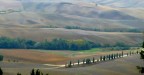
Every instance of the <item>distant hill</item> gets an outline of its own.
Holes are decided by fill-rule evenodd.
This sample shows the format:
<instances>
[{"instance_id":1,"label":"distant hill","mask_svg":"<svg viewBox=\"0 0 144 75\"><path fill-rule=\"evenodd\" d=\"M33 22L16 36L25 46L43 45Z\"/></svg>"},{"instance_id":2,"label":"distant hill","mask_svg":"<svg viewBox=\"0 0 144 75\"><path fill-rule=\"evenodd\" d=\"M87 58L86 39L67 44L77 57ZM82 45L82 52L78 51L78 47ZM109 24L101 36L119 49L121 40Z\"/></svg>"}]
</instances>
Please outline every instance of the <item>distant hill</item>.
<instances>
[{"instance_id":1,"label":"distant hill","mask_svg":"<svg viewBox=\"0 0 144 75\"><path fill-rule=\"evenodd\" d=\"M4 27L2 28L9 27L20 27L25 28L30 27L34 28L52 27L56 27L75 26L88 27L92 28L103 29L112 29L116 28L125 29L144 29L143 25L144 23L143 18L144 20L144 15L136 16L141 12L144 10L140 9L130 10L127 8L125 8L125 10L121 8L115 8L107 6L101 5L95 3L89 2L90 3L82 2L83 3L78 2L74 2L74 1L70 3L70 2L58 2L38 1L33 0L35 1L26 0L28 1L18 0L12 0L10 1L1 1L4 6L0 9L1 11L5 10L7 12L10 8L10 10L14 10L16 11L20 10L20 12L11 12L13 13L0 14L0 27ZM130 12L134 12L135 10L140 12L138 12L131 14L130 13Z\"/></svg>"},{"instance_id":2,"label":"distant hill","mask_svg":"<svg viewBox=\"0 0 144 75\"><path fill-rule=\"evenodd\" d=\"M20 37L32 38L32 39L40 41L42 40L60 37L60 38L77 39L86 39L91 40L95 42L108 43L112 41L116 42L119 40L132 45L136 44L141 43L142 38L142 34L140 33L132 33L135 35L133 36L128 34L124 35L122 31L130 31L137 32L137 30L143 31L144 29L144 13L143 15L144 9L144 4L143 6L144 1L136 0L126 0L128 1L122 0L71 0L21 0L8 0L10 1L1 0L0 3L0 24L1 36L5 36L14 37L13 35ZM99 36L99 35L103 33L95 33L92 31L93 35L86 34L83 31L81 34L77 34L77 33L82 30L76 30L73 34L73 30L68 29L65 31L52 31L56 33L52 33L54 34L49 33L49 28L53 28L57 30L57 28L64 28L67 26L77 27L90 31L91 29L95 29L100 31L111 31L115 33L113 36L110 32L106 32L109 34L104 34L103 36ZM40 28L39 33L34 33L35 29L39 28L38 29ZM64 34L62 33L69 31L70 31L70 33ZM120 35L116 32L121 32L121 35ZM41 37L35 35L42 35L43 37L39 36ZM100 34L97 36L92 36L95 35L97 35L95 34ZM22 34L24 35L19 35Z\"/></svg>"}]
</instances>

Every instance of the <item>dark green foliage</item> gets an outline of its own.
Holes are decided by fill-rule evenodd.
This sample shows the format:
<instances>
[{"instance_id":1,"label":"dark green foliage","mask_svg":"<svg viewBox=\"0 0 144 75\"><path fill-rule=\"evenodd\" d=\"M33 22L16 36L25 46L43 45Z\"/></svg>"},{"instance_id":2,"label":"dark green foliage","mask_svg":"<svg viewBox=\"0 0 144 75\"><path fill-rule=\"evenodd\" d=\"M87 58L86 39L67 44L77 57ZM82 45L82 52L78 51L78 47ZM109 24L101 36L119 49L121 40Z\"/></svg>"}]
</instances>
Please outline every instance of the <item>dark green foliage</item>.
<instances>
[{"instance_id":1,"label":"dark green foliage","mask_svg":"<svg viewBox=\"0 0 144 75\"><path fill-rule=\"evenodd\" d=\"M0 69L0 75L3 75L3 72L1 68Z\"/></svg>"},{"instance_id":2,"label":"dark green foliage","mask_svg":"<svg viewBox=\"0 0 144 75\"><path fill-rule=\"evenodd\" d=\"M107 55L107 60L110 60L110 55Z\"/></svg>"},{"instance_id":3,"label":"dark green foliage","mask_svg":"<svg viewBox=\"0 0 144 75\"><path fill-rule=\"evenodd\" d=\"M91 60L90 59L86 59L86 64L91 64Z\"/></svg>"},{"instance_id":4,"label":"dark green foliage","mask_svg":"<svg viewBox=\"0 0 144 75\"><path fill-rule=\"evenodd\" d=\"M90 42L91 41L81 40L70 40L58 39L54 39L51 41L50 42L46 40L47 41L40 42L36 42L32 40L18 39L20 38L15 39L4 37L0 37L0 48L7 49L17 48L26 49L43 49L58 50L83 50L92 49L90 48L94 47L94 43Z\"/></svg>"},{"instance_id":5,"label":"dark green foliage","mask_svg":"<svg viewBox=\"0 0 144 75\"><path fill-rule=\"evenodd\" d=\"M95 63L95 58L93 56L93 63Z\"/></svg>"},{"instance_id":6,"label":"dark green foliage","mask_svg":"<svg viewBox=\"0 0 144 75\"><path fill-rule=\"evenodd\" d=\"M103 61L107 60L106 59L105 55L104 57L103 55Z\"/></svg>"},{"instance_id":7,"label":"dark green foliage","mask_svg":"<svg viewBox=\"0 0 144 75\"><path fill-rule=\"evenodd\" d=\"M114 55L112 53L111 58L112 59L114 59Z\"/></svg>"},{"instance_id":8,"label":"dark green foliage","mask_svg":"<svg viewBox=\"0 0 144 75\"><path fill-rule=\"evenodd\" d=\"M116 58L116 54L114 54L114 60Z\"/></svg>"},{"instance_id":9,"label":"dark green foliage","mask_svg":"<svg viewBox=\"0 0 144 75\"><path fill-rule=\"evenodd\" d=\"M140 53L141 59L144 59L144 51L141 51Z\"/></svg>"},{"instance_id":10,"label":"dark green foliage","mask_svg":"<svg viewBox=\"0 0 144 75\"><path fill-rule=\"evenodd\" d=\"M30 75L35 75L35 72L33 68Z\"/></svg>"},{"instance_id":11,"label":"dark green foliage","mask_svg":"<svg viewBox=\"0 0 144 75\"><path fill-rule=\"evenodd\" d=\"M80 62L78 59L78 66Z\"/></svg>"},{"instance_id":12,"label":"dark green foliage","mask_svg":"<svg viewBox=\"0 0 144 75\"><path fill-rule=\"evenodd\" d=\"M38 69L37 68L36 73L34 69L33 68L30 74L31 75L43 75L43 73ZM45 74L48 75L48 74L49 73Z\"/></svg>"},{"instance_id":13,"label":"dark green foliage","mask_svg":"<svg viewBox=\"0 0 144 75\"><path fill-rule=\"evenodd\" d=\"M144 73L144 67L136 66L140 73Z\"/></svg>"},{"instance_id":14,"label":"dark green foliage","mask_svg":"<svg viewBox=\"0 0 144 75\"><path fill-rule=\"evenodd\" d=\"M72 61L70 61L68 65L68 67L72 67Z\"/></svg>"},{"instance_id":15,"label":"dark green foliage","mask_svg":"<svg viewBox=\"0 0 144 75\"><path fill-rule=\"evenodd\" d=\"M37 68L36 73L35 75L40 75L41 73L39 69L38 70Z\"/></svg>"},{"instance_id":16,"label":"dark green foliage","mask_svg":"<svg viewBox=\"0 0 144 75\"><path fill-rule=\"evenodd\" d=\"M3 61L3 55L0 55L0 61Z\"/></svg>"},{"instance_id":17,"label":"dark green foliage","mask_svg":"<svg viewBox=\"0 0 144 75\"><path fill-rule=\"evenodd\" d=\"M122 50L122 58L124 54Z\"/></svg>"},{"instance_id":18,"label":"dark green foliage","mask_svg":"<svg viewBox=\"0 0 144 75\"><path fill-rule=\"evenodd\" d=\"M128 28L123 29L119 28L115 29L104 29L100 30L102 29L92 28L85 27L75 26L65 26L66 29L76 29L85 30L92 31L96 31L109 32L143 32L141 30L137 29L126 29Z\"/></svg>"},{"instance_id":19,"label":"dark green foliage","mask_svg":"<svg viewBox=\"0 0 144 75\"><path fill-rule=\"evenodd\" d=\"M100 61L102 61L103 57L101 55L100 57Z\"/></svg>"},{"instance_id":20,"label":"dark green foliage","mask_svg":"<svg viewBox=\"0 0 144 75\"><path fill-rule=\"evenodd\" d=\"M114 45L113 46L108 44L104 44L96 43L89 41L80 39L76 40L70 40L58 39L54 39L51 41L47 41L47 40L40 42L38 42L31 40L22 39L18 38L14 39L6 37L0 37L0 48L5 49L16 49L14 48L23 49L39 49L54 50L87 50L92 48L105 47L114 47L122 49L125 48L129 48L129 46L123 43L119 42L118 42Z\"/></svg>"},{"instance_id":21,"label":"dark green foliage","mask_svg":"<svg viewBox=\"0 0 144 75\"><path fill-rule=\"evenodd\" d=\"M17 73L17 75L21 75L21 73Z\"/></svg>"},{"instance_id":22,"label":"dark green foliage","mask_svg":"<svg viewBox=\"0 0 144 75\"><path fill-rule=\"evenodd\" d=\"M117 42L115 45L115 47L127 47L129 46L124 43L122 42Z\"/></svg>"}]
</instances>

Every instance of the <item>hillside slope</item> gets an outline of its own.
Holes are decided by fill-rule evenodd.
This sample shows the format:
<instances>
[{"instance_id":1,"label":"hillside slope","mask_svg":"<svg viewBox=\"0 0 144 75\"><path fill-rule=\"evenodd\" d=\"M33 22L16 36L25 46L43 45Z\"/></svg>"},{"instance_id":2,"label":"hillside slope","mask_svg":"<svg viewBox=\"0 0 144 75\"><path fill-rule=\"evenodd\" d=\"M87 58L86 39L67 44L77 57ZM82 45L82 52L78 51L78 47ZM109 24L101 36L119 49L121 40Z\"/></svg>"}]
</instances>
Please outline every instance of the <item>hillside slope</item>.
<instances>
[{"instance_id":1,"label":"hillside slope","mask_svg":"<svg viewBox=\"0 0 144 75\"><path fill-rule=\"evenodd\" d=\"M0 27L4 28L11 27L19 27L23 28L28 27L34 27L38 28L45 27L56 27L75 26L88 27L92 28L103 29L111 28L109 29L118 29L116 28L123 29L144 29L143 25L144 21L144 15L143 15L140 13L144 10L142 9L136 9L130 10L126 8L122 9L120 8L116 8L99 4L94 3L90 2L58 2L54 2L36 1L13 1L15 0L9 1L4 1L2 0L0 4L3 5L0 9L1 10L0 19ZM130 13L130 12L135 12L131 14Z\"/></svg>"},{"instance_id":2,"label":"hillside slope","mask_svg":"<svg viewBox=\"0 0 144 75\"><path fill-rule=\"evenodd\" d=\"M122 42L128 45L133 45L140 44L142 40L142 33L130 33L124 32L126 33L120 32L98 32L92 31L76 30L75 29L73 30L66 29L60 28L29 28L25 29L21 28L18 29L14 28L9 28L7 29L0 29L0 36L5 36L15 38L19 37L20 38L32 39L33 40L40 41L47 40L45 39L51 40L55 38L72 39L83 39L95 42L95 43L108 44L113 44L117 42Z\"/></svg>"}]
</instances>

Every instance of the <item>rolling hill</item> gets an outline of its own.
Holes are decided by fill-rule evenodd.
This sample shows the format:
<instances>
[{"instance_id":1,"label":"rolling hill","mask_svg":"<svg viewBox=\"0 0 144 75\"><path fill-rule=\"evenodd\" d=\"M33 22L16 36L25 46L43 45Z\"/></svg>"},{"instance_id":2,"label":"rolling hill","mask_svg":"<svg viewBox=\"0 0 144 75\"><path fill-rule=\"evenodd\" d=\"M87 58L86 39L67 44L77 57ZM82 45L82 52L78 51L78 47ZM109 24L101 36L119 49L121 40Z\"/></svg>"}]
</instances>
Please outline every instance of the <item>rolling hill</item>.
<instances>
[{"instance_id":1,"label":"rolling hill","mask_svg":"<svg viewBox=\"0 0 144 75\"><path fill-rule=\"evenodd\" d=\"M5 29L0 29L0 36L4 36L14 38L18 38L31 39L37 41L43 41L47 39L47 40L51 40L55 38L61 38L70 40L72 39L76 40L74 39L83 39L91 41L97 43L106 44L110 44L112 45L118 42L122 42L128 45L136 45L141 43L142 41L142 33L137 33L121 32L104 32L88 31L80 30L72 29L72 30L60 28L24 28L26 29L20 28L9 28Z\"/></svg>"},{"instance_id":2,"label":"rolling hill","mask_svg":"<svg viewBox=\"0 0 144 75\"><path fill-rule=\"evenodd\" d=\"M0 31L1 31L0 35L2 36L15 37L19 37L37 40L39 41L47 39L57 38L76 39L86 39L91 40L95 42L108 43L112 41L113 39L113 43L120 41L133 45L136 44L141 43L142 39L142 34L140 33L128 33L118 32L121 30L127 30L131 29L143 31L144 29L144 15L142 14L144 10L142 5L143 1L135 0L130 1L126 2L123 0L116 1L112 0L104 0L106 1L98 0L78 0L80 1L72 0L61 0L57 1L57 0L52 1L48 0L40 0L42 1L34 0L11 0L7 1L1 0L0 3ZM112 30L113 32L114 33L108 32L96 32L90 31L76 30L72 30L62 29L67 26L78 26L84 28L92 28L97 29L102 31L105 30ZM133 3L135 3L136 2L135 6ZM53 29L48 29L51 28ZM113 31L115 30L116 32Z\"/></svg>"},{"instance_id":3,"label":"rolling hill","mask_svg":"<svg viewBox=\"0 0 144 75\"><path fill-rule=\"evenodd\" d=\"M47 27L52 26L56 27L73 26L80 26L85 27L89 26L91 28L96 27L94 28L103 29L111 28L111 29L115 28L119 28L126 29L124 28L131 29L144 29L143 24L144 22L142 16L144 15L137 16L141 12L132 13L134 14L129 14L129 12L136 11L134 10L128 10L128 8L125 8L125 10L120 8L115 8L108 6L100 5L95 3L89 2L90 3L82 2L83 3L77 2L71 2L73 3L67 2L47 2L39 1L41 2L33 1L7 1L2 1L4 2L0 4L5 4L3 7L3 9L1 8L2 11L9 11L9 9L13 10L14 11L20 10L20 12L15 12L9 13L5 12L5 14L1 14L0 22L0 27L9 27L13 26L18 27ZM136 10L141 11L143 11L142 9L140 10L136 9ZM128 13L126 12L124 11L129 11Z\"/></svg>"}]
</instances>

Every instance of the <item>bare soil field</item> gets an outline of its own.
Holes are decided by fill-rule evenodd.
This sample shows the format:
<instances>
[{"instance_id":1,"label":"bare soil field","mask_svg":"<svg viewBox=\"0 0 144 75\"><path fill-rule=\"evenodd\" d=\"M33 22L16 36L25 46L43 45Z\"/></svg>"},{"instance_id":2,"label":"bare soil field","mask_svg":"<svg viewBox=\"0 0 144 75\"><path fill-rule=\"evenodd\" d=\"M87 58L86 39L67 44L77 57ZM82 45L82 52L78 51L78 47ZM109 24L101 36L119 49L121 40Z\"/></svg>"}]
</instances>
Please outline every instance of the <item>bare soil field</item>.
<instances>
[{"instance_id":1,"label":"bare soil field","mask_svg":"<svg viewBox=\"0 0 144 75\"><path fill-rule=\"evenodd\" d=\"M0 52L3 56L4 54L4 60L7 62L15 62L13 61L17 62L18 60L18 62L33 63L44 63L44 64L48 63L51 64L49 63L56 64L60 62L66 61L66 60L70 59L70 58L55 54L45 53L47 52L42 52L31 50L22 50L18 49L20 50L0 50Z\"/></svg>"},{"instance_id":2,"label":"bare soil field","mask_svg":"<svg viewBox=\"0 0 144 75\"><path fill-rule=\"evenodd\" d=\"M60 50L62 51L56 50L36 50L20 49L1 49L0 52L0 54L4 55L4 61L7 62L13 62L28 63L46 64L64 64L70 61L70 60L75 61L79 60L78 59L82 60L86 58L92 58L94 57L96 59L100 58L100 56L107 55L115 53L121 53L122 51L96 51L97 49L92 50L92 52L88 51L90 50L82 51L76 51ZM125 50L124 53L130 52L131 51L129 50ZM132 51L136 52L138 50L131 50Z\"/></svg>"}]
</instances>

